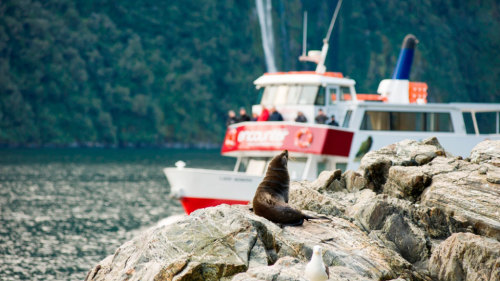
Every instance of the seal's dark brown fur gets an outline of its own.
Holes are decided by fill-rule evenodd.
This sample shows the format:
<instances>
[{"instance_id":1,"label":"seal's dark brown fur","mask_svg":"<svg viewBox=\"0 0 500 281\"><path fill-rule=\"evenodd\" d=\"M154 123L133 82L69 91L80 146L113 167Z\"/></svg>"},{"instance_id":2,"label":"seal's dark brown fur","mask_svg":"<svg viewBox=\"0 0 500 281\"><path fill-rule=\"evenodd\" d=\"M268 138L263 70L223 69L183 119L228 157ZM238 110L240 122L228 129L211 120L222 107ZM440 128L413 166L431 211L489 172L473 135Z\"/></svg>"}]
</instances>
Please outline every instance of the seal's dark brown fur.
<instances>
[{"instance_id":1,"label":"seal's dark brown fur","mask_svg":"<svg viewBox=\"0 0 500 281\"><path fill-rule=\"evenodd\" d=\"M284 150L283 152L272 159L269 165L265 176L263 180L259 185L253 199L253 209L256 214L276 223L279 223L285 225L302 225L305 219L312 219L316 218L304 214L300 211L293 208L288 205L289 187L290 180L287 167L288 157L288 151Z\"/></svg>"}]
</instances>

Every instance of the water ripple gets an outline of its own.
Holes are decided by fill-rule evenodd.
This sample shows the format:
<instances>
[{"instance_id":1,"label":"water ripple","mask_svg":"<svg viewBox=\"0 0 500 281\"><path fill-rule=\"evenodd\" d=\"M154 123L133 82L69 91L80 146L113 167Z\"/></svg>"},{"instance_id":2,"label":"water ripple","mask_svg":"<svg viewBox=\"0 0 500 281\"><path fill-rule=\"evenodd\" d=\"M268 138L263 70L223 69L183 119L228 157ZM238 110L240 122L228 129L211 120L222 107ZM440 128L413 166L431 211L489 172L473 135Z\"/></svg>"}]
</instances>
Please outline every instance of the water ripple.
<instances>
[{"instance_id":1,"label":"water ripple","mask_svg":"<svg viewBox=\"0 0 500 281\"><path fill-rule=\"evenodd\" d=\"M0 261L0 280L83 280L88 270L101 260L114 252L117 247L132 237L136 230L151 226L169 215L183 212L179 203L168 198L168 185L161 171L164 166L173 165L177 160L181 159L196 167L204 167L213 166L214 160L218 163L218 167L230 169L233 160L220 158L217 151L130 150L77 149L7 150L0 150Z\"/></svg>"}]
</instances>

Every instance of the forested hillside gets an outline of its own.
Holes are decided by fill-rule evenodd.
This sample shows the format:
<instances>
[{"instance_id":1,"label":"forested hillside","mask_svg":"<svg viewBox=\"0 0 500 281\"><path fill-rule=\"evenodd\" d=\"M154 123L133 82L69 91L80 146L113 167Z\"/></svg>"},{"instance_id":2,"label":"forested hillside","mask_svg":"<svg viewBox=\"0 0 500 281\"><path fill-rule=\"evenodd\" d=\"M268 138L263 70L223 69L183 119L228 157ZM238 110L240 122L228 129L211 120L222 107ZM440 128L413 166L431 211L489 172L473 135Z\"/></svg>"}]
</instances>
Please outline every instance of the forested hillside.
<instances>
[{"instance_id":1,"label":"forested hillside","mask_svg":"<svg viewBox=\"0 0 500 281\"><path fill-rule=\"evenodd\" d=\"M97 144L117 146L138 145L161 145L167 143L217 143L222 140L227 110L245 106L249 109L257 97L251 82L265 71L265 67L255 1L180 0L176 1L14 0L0 1L0 145L92 145ZM345 0L332 36L327 65L328 70L339 71L356 80L358 92L375 92L380 79L391 77L403 37L408 33L414 33L420 41L415 58L411 80L428 82L431 101L500 102L500 13L497 1L415 1ZM297 70L311 68L297 61L302 49L302 12L307 9L309 16L309 49L321 47L336 1L274 0L273 5L273 20L278 70Z\"/></svg>"}]
</instances>

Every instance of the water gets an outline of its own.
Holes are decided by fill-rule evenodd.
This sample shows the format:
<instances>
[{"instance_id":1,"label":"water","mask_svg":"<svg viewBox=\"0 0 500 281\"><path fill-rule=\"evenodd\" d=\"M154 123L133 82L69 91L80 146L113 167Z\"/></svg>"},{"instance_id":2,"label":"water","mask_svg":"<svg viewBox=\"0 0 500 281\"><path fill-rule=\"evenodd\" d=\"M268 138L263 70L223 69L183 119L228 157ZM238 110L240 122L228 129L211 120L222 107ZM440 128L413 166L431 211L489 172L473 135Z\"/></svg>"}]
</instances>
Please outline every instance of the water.
<instances>
[{"instance_id":1,"label":"water","mask_svg":"<svg viewBox=\"0 0 500 281\"><path fill-rule=\"evenodd\" d=\"M116 248L145 228L150 227L169 215L183 213L182 208L178 202L168 197L169 188L162 171L162 167L171 166L178 160L184 160L188 167L199 167L221 169L231 169L234 162L233 158L221 157L218 150L125 149L0 149L0 280L83 280L89 269L107 256L113 254Z\"/></svg>"}]
</instances>

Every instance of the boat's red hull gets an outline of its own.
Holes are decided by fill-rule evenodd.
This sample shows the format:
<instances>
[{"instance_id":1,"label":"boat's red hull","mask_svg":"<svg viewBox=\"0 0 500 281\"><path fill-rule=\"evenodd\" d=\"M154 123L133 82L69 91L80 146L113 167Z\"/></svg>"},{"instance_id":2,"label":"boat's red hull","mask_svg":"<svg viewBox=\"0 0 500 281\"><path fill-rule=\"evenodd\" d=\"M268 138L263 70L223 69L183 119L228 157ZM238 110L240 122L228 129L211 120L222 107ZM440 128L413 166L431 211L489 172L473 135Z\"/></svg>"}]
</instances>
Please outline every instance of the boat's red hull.
<instances>
[{"instance_id":1,"label":"boat's red hull","mask_svg":"<svg viewBox=\"0 0 500 281\"><path fill-rule=\"evenodd\" d=\"M184 197L180 199L182 205L185 210L186 213L189 214L195 210L203 208L216 206L222 204L227 204L232 205L237 204L241 204L245 205L249 203L249 201L234 200L226 199L204 198L186 197Z\"/></svg>"}]
</instances>

